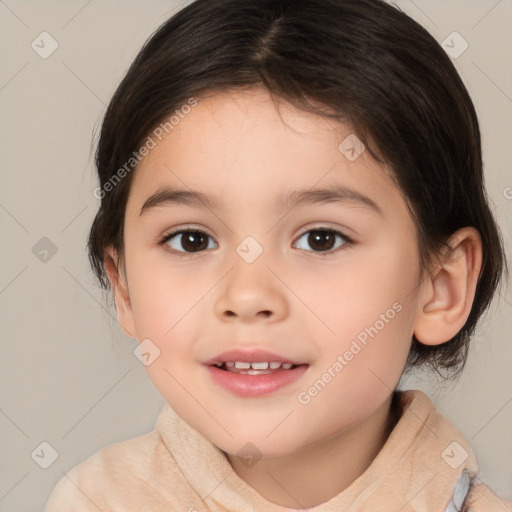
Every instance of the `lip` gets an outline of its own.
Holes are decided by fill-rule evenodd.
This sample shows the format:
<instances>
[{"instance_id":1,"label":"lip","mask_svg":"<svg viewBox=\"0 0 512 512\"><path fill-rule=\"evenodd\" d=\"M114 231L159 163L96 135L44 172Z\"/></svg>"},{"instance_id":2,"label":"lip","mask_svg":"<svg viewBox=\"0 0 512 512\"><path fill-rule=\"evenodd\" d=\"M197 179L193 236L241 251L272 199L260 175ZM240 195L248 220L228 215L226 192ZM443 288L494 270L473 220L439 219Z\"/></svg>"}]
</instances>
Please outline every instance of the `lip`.
<instances>
[{"instance_id":1,"label":"lip","mask_svg":"<svg viewBox=\"0 0 512 512\"><path fill-rule=\"evenodd\" d=\"M202 363L208 366L226 362L272 362L289 363L298 366L308 364L307 362L293 360L265 349L256 348L254 349L233 349L222 353Z\"/></svg>"},{"instance_id":2,"label":"lip","mask_svg":"<svg viewBox=\"0 0 512 512\"><path fill-rule=\"evenodd\" d=\"M260 397L274 392L294 382L302 376L308 368L309 364L302 364L289 370L283 370L272 373L256 375L234 373L229 371L223 370L216 366L207 365L206 367L210 374L214 382L224 389L238 396L245 397ZM263 361L268 361L268 359L263 359ZM237 359L239 362L243 360Z\"/></svg>"}]
</instances>

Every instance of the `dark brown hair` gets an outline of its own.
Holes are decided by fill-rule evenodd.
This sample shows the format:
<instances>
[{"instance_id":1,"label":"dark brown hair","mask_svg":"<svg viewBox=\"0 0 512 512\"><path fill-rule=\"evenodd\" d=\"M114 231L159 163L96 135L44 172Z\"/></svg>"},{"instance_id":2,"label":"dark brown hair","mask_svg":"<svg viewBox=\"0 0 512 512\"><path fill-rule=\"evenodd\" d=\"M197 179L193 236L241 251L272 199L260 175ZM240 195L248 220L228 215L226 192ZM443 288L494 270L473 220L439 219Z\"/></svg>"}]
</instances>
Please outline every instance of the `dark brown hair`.
<instances>
[{"instance_id":1,"label":"dark brown hair","mask_svg":"<svg viewBox=\"0 0 512 512\"><path fill-rule=\"evenodd\" d=\"M375 159L392 169L392 176L407 202L417 227L422 274L453 232L462 227L473 226L480 232L483 243L483 265L469 318L458 334L449 341L437 346L425 346L414 338L407 369L425 364L436 370L442 368L456 374L464 367L469 342L479 318L490 304L506 266L501 236L489 207L484 183L479 124L471 99L451 60L428 32L400 10L380 0L196 0L167 20L143 46L112 98L104 118L96 154L96 164L100 182L101 205L92 226L88 243L90 262L102 287L110 289L104 263L105 249L111 245L122 257L124 217L133 172L127 172L112 186L112 179L144 142L153 129L190 100L219 91L264 85L275 98L281 98L304 110L348 123Z\"/></svg>"}]
</instances>

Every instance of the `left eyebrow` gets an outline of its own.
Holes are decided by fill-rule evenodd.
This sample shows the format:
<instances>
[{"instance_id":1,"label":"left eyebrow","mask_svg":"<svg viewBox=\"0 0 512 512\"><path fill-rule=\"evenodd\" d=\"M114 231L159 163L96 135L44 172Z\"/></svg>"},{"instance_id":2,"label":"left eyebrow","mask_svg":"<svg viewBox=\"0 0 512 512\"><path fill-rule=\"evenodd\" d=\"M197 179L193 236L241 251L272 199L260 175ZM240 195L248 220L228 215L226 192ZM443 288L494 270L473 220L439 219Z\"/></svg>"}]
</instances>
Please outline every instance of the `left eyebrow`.
<instances>
[{"instance_id":1,"label":"left eyebrow","mask_svg":"<svg viewBox=\"0 0 512 512\"><path fill-rule=\"evenodd\" d=\"M282 209L286 208L291 209L301 205L308 204L349 203L356 203L384 217L382 209L369 197L356 190L346 187L333 186L329 188L322 188L291 191L277 195L277 203ZM193 190L185 190L167 186L158 190L145 201L140 211L140 215L151 209L159 206L180 204L192 207L199 207L214 210L222 209L225 205L219 197Z\"/></svg>"},{"instance_id":2,"label":"left eyebrow","mask_svg":"<svg viewBox=\"0 0 512 512\"><path fill-rule=\"evenodd\" d=\"M284 208L290 209L303 204L318 204L341 203L356 203L384 217L384 214L382 210L373 199L352 188L341 186L333 186L328 188L322 188L303 190L291 191L282 194L278 196L278 203Z\"/></svg>"}]
</instances>

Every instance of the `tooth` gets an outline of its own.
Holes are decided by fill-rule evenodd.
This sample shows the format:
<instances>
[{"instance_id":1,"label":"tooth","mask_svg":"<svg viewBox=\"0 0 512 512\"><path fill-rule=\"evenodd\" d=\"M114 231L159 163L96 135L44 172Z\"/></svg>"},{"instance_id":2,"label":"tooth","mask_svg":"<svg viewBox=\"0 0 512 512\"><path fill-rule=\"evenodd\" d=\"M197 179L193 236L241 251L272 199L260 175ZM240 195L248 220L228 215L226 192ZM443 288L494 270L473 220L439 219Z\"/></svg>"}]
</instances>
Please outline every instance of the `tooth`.
<instances>
[{"instance_id":1,"label":"tooth","mask_svg":"<svg viewBox=\"0 0 512 512\"><path fill-rule=\"evenodd\" d=\"M223 363L219 363L221 362L214 364L218 367L222 367Z\"/></svg>"},{"instance_id":2,"label":"tooth","mask_svg":"<svg viewBox=\"0 0 512 512\"><path fill-rule=\"evenodd\" d=\"M225 363L227 367L231 367L234 366L235 363L233 362L225 362Z\"/></svg>"},{"instance_id":3,"label":"tooth","mask_svg":"<svg viewBox=\"0 0 512 512\"><path fill-rule=\"evenodd\" d=\"M291 368L293 365L290 363L283 363L282 365L283 369L287 369L286 370Z\"/></svg>"},{"instance_id":4,"label":"tooth","mask_svg":"<svg viewBox=\"0 0 512 512\"><path fill-rule=\"evenodd\" d=\"M276 369L280 367L281 365L281 363L279 362L270 362L270 368L272 369Z\"/></svg>"},{"instance_id":5,"label":"tooth","mask_svg":"<svg viewBox=\"0 0 512 512\"><path fill-rule=\"evenodd\" d=\"M243 372L241 372L251 375L261 375L271 373L271 372L267 370L268 371L254 370L248 370Z\"/></svg>"},{"instance_id":6,"label":"tooth","mask_svg":"<svg viewBox=\"0 0 512 512\"><path fill-rule=\"evenodd\" d=\"M265 370L268 368L269 364L268 362L254 362L256 363L251 363L252 368L255 370Z\"/></svg>"},{"instance_id":7,"label":"tooth","mask_svg":"<svg viewBox=\"0 0 512 512\"><path fill-rule=\"evenodd\" d=\"M243 362L237 362L239 361L235 362L235 367L238 369L248 369L251 367L251 363Z\"/></svg>"}]
</instances>

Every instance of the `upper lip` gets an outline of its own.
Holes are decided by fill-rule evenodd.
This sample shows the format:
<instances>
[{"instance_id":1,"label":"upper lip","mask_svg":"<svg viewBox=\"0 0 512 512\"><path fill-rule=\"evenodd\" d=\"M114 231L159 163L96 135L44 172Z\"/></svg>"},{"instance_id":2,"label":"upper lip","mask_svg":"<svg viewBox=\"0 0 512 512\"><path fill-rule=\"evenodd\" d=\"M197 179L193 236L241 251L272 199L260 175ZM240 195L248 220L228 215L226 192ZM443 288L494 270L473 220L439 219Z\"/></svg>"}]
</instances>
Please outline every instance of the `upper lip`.
<instances>
[{"instance_id":1,"label":"upper lip","mask_svg":"<svg viewBox=\"0 0 512 512\"><path fill-rule=\"evenodd\" d=\"M258 348L254 349L232 349L224 352L204 362L205 365L214 365L218 363L231 362L273 362L290 363L294 365L308 364L303 362L297 361L277 354L265 349Z\"/></svg>"}]
</instances>

